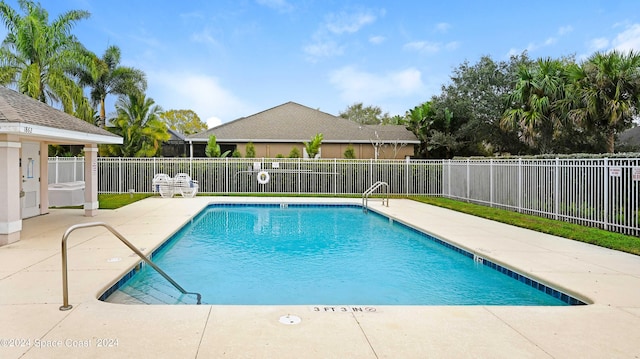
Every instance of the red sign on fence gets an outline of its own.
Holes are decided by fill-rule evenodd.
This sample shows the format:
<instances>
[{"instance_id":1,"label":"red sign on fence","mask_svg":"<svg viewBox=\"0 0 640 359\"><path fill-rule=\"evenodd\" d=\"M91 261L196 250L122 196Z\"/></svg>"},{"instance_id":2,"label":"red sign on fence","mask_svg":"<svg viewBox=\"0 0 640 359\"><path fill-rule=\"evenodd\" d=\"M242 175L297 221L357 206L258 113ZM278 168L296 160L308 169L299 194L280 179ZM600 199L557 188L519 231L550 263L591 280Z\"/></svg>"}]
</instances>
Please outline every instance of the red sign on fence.
<instances>
[{"instance_id":1,"label":"red sign on fence","mask_svg":"<svg viewBox=\"0 0 640 359\"><path fill-rule=\"evenodd\" d=\"M609 173L610 177L621 177L622 175L622 168L620 167L610 167L609 169Z\"/></svg>"}]
</instances>

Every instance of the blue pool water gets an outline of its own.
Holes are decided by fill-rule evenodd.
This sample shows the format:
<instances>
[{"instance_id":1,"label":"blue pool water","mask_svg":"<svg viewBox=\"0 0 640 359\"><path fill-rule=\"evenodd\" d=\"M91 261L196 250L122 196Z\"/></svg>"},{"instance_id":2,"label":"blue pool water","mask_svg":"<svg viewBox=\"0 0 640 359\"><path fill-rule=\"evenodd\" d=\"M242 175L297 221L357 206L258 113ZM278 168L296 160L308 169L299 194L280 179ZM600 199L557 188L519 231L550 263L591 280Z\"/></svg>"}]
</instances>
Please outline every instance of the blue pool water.
<instances>
[{"instance_id":1,"label":"blue pool water","mask_svg":"<svg viewBox=\"0 0 640 359\"><path fill-rule=\"evenodd\" d=\"M152 259L187 290L202 293L203 304L274 305L278 304L369 305L567 305L567 296L555 291L549 296L551 289L514 274L518 280L501 273L508 271L500 266L497 270L438 240L373 212L365 214L359 206L312 206L290 204L286 206L274 205L213 205L208 207L175 235ZM164 279L146 265L125 283L120 290L130 293L147 293L151 291L174 291Z\"/></svg>"}]
</instances>

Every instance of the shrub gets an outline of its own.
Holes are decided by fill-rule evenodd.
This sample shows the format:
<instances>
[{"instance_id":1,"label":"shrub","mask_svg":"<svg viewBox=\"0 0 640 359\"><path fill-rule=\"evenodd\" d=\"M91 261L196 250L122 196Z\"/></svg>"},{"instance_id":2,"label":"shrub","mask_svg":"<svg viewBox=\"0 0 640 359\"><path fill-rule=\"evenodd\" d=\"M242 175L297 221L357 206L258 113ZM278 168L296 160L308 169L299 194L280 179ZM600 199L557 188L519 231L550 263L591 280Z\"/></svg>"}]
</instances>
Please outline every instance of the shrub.
<instances>
[{"instance_id":1,"label":"shrub","mask_svg":"<svg viewBox=\"0 0 640 359\"><path fill-rule=\"evenodd\" d=\"M252 142L248 142L246 146L246 158L254 158L256 157L255 148L254 144Z\"/></svg>"},{"instance_id":2,"label":"shrub","mask_svg":"<svg viewBox=\"0 0 640 359\"><path fill-rule=\"evenodd\" d=\"M221 153L221 151L220 147L217 143L217 141L215 135L211 135L209 138L207 145L205 149L205 155L208 157L220 157Z\"/></svg>"},{"instance_id":3,"label":"shrub","mask_svg":"<svg viewBox=\"0 0 640 359\"><path fill-rule=\"evenodd\" d=\"M297 147L293 147L289 154L289 158L299 158L301 157L300 152Z\"/></svg>"},{"instance_id":4,"label":"shrub","mask_svg":"<svg viewBox=\"0 0 640 359\"><path fill-rule=\"evenodd\" d=\"M355 151L352 145L350 143L345 150L344 153L344 158L347 159L354 159L356 158L355 153Z\"/></svg>"}]
</instances>

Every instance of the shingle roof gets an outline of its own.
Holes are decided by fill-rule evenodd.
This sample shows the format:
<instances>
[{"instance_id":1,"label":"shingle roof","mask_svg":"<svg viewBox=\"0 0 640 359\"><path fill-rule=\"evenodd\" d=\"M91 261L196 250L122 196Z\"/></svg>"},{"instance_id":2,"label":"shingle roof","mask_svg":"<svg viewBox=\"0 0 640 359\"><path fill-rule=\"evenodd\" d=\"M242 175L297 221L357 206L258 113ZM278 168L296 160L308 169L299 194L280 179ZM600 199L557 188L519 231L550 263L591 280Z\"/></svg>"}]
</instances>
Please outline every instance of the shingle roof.
<instances>
[{"instance_id":1,"label":"shingle roof","mask_svg":"<svg viewBox=\"0 0 640 359\"><path fill-rule=\"evenodd\" d=\"M172 128L167 128L167 132L169 133L170 137L168 141L184 141L186 138L186 136L176 130L170 129Z\"/></svg>"},{"instance_id":2,"label":"shingle roof","mask_svg":"<svg viewBox=\"0 0 640 359\"><path fill-rule=\"evenodd\" d=\"M188 136L187 138L196 141L206 141L210 135L215 135L218 142L303 142L308 141L318 133L323 133L323 143L369 143L377 138L389 142L419 143L415 135L402 126L391 125L377 126L360 125L355 122L292 102L288 102L256 114L229 122L200 133Z\"/></svg>"},{"instance_id":3,"label":"shingle roof","mask_svg":"<svg viewBox=\"0 0 640 359\"><path fill-rule=\"evenodd\" d=\"M118 138L120 137L103 129L56 109L46 104L19 93L3 86L0 86L0 122L19 123L52 128L82 133L84 138L88 134Z\"/></svg>"}]
</instances>

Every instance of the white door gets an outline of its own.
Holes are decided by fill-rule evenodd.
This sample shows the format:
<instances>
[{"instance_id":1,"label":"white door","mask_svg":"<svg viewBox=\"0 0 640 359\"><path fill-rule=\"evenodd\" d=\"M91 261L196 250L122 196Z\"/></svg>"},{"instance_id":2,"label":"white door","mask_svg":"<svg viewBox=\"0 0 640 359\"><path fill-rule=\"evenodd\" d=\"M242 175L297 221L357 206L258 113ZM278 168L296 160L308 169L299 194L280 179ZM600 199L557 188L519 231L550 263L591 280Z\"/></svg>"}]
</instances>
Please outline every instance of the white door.
<instances>
[{"instance_id":1,"label":"white door","mask_svg":"<svg viewBox=\"0 0 640 359\"><path fill-rule=\"evenodd\" d=\"M40 213L40 175L39 171L40 151L40 147L39 143L29 142L23 142L21 148L22 148L21 159L22 183L21 202L22 218L27 218L39 215Z\"/></svg>"}]
</instances>

